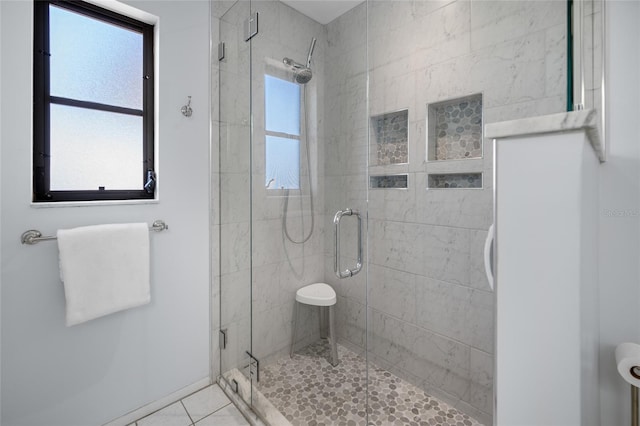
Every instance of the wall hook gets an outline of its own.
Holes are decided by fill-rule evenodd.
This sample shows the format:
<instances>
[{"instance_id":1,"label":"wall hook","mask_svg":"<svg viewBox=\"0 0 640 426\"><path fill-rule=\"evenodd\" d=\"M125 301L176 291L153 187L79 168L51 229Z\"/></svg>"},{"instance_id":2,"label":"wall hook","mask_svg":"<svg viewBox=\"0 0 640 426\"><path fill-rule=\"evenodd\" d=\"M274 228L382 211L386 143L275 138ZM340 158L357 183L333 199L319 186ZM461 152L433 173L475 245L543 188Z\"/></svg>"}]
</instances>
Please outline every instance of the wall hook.
<instances>
[{"instance_id":1,"label":"wall hook","mask_svg":"<svg viewBox=\"0 0 640 426\"><path fill-rule=\"evenodd\" d=\"M191 107L191 96L188 96L188 103L181 108L181 110L182 114L186 117L190 117L192 115L193 111Z\"/></svg>"}]
</instances>

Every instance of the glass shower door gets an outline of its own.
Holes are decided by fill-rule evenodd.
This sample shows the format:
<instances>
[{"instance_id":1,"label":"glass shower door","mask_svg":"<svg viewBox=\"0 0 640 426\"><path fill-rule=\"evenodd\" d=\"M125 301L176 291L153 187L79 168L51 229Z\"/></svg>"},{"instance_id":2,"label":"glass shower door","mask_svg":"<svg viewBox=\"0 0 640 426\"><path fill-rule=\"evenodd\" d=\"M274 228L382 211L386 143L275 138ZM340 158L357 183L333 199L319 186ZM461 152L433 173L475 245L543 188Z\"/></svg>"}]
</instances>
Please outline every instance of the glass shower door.
<instances>
[{"instance_id":1,"label":"glass shower door","mask_svg":"<svg viewBox=\"0 0 640 426\"><path fill-rule=\"evenodd\" d=\"M252 347L254 356L260 361L260 380L255 382L254 407L261 412L260 394L285 420L295 424L323 423L334 424L351 420L359 424L366 422L365 302L366 274L364 270L351 278L339 279L334 270L335 254L334 217L336 212L350 208L365 215L366 211L366 26L366 9L363 5L350 13L355 32L341 35L332 24L322 25L279 1L257 1L251 3L251 12L259 15L259 33L251 39L252 145L251 177L252 181ZM322 338L325 316L318 305L296 302L296 291L315 283L329 284L337 294L335 305L339 363L333 367L330 340ZM344 215L341 224L341 267L353 269L357 259L357 219ZM340 96L349 91L354 97ZM294 306L297 311L294 330Z\"/></svg>"},{"instance_id":2,"label":"glass shower door","mask_svg":"<svg viewBox=\"0 0 640 426\"><path fill-rule=\"evenodd\" d=\"M251 350L251 279L252 275L251 252L251 193L250 180L251 150L250 45L244 39L244 22L250 15L249 1L238 1L220 18L219 31L220 41L224 43L224 57L219 62L219 147L217 159L218 172L219 206L216 217L219 237L220 315L220 377L232 391L238 393L247 404L251 404L251 379L249 354Z\"/></svg>"}]
</instances>

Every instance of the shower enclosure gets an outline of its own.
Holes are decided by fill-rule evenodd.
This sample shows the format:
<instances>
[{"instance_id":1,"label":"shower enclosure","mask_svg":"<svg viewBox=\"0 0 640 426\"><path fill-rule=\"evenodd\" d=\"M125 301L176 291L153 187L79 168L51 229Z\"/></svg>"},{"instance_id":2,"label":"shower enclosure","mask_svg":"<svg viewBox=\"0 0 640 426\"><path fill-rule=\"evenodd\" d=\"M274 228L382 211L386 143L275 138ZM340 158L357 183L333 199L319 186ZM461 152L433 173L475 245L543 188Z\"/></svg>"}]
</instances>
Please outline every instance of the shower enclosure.
<instances>
[{"instance_id":1,"label":"shower enclosure","mask_svg":"<svg viewBox=\"0 0 640 426\"><path fill-rule=\"evenodd\" d=\"M215 228L219 239L220 315L220 381L229 392L236 393L269 424L321 424L490 424L493 410L494 295L485 274L482 251L492 219L492 155L490 143L481 137L485 123L564 111L567 98L567 6L565 2L437 1L365 1L325 25L278 1L242 1L217 3L219 30L219 144L217 170L219 205ZM329 344L321 338L318 308L300 304L295 349L290 357L295 294L302 286L323 282L335 288L339 365L331 366Z\"/></svg>"}]
</instances>

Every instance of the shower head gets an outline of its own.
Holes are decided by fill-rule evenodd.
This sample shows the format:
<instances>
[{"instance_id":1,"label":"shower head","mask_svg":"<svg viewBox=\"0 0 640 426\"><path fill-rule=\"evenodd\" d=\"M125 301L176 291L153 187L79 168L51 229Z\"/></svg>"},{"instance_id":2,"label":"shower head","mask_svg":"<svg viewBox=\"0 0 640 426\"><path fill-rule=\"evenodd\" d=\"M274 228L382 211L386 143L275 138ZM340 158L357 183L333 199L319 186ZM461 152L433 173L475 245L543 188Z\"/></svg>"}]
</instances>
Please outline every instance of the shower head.
<instances>
[{"instance_id":1,"label":"shower head","mask_svg":"<svg viewBox=\"0 0 640 426\"><path fill-rule=\"evenodd\" d=\"M312 73L311 69L289 58L284 58L283 63L291 68L294 73L294 78L297 83L301 84L305 84L309 82L312 77Z\"/></svg>"},{"instance_id":2,"label":"shower head","mask_svg":"<svg viewBox=\"0 0 640 426\"><path fill-rule=\"evenodd\" d=\"M309 82L311 80L312 76L312 72L310 68L304 68L296 71L295 75L295 79L297 83L301 84L305 84Z\"/></svg>"},{"instance_id":3,"label":"shower head","mask_svg":"<svg viewBox=\"0 0 640 426\"><path fill-rule=\"evenodd\" d=\"M309 49L306 66L295 61L289 58L283 58L283 63L293 69L295 81L300 84L305 84L309 82L312 78L312 71L310 67L311 63L312 56L315 46L316 42L316 38L312 38L311 44Z\"/></svg>"}]
</instances>

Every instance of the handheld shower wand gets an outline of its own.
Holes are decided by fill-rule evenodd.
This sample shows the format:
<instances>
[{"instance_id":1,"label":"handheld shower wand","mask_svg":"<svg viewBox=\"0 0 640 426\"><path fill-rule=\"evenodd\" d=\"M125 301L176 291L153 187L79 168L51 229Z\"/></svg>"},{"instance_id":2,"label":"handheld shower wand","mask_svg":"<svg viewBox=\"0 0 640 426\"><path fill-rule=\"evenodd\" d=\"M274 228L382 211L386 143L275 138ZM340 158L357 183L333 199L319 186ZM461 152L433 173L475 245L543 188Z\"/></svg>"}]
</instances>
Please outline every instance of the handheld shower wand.
<instances>
[{"instance_id":1,"label":"handheld shower wand","mask_svg":"<svg viewBox=\"0 0 640 426\"><path fill-rule=\"evenodd\" d=\"M308 68L310 68L312 56L315 47L316 41L317 41L315 37L311 39L312 40L308 54L308 56L306 66Z\"/></svg>"}]
</instances>

